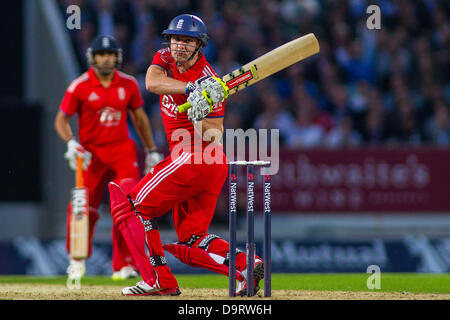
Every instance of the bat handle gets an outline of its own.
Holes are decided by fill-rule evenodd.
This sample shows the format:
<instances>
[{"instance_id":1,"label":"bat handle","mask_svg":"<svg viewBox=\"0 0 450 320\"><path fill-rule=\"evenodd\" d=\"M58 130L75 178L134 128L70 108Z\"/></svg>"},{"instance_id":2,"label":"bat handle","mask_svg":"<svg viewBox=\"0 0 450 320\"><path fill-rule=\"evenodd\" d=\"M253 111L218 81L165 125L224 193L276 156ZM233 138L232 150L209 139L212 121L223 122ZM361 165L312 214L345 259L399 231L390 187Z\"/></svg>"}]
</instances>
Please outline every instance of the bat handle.
<instances>
[{"instance_id":1,"label":"bat handle","mask_svg":"<svg viewBox=\"0 0 450 320\"><path fill-rule=\"evenodd\" d=\"M178 111L179 113L183 113L187 111L190 107L191 109L191 106L189 102L187 102L179 106L178 107Z\"/></svg>"},{"instance_id":2,"label":"bat handle","mask_svg":"<svg viewBox=\"0 0 450 320\"><path fill-rule=\"evenodd\" d=\"M77 157L76 160L77 160L76 177L76 187L82 187L83 185L83 158L81 157Z\"/></svg>"}]
</instances>

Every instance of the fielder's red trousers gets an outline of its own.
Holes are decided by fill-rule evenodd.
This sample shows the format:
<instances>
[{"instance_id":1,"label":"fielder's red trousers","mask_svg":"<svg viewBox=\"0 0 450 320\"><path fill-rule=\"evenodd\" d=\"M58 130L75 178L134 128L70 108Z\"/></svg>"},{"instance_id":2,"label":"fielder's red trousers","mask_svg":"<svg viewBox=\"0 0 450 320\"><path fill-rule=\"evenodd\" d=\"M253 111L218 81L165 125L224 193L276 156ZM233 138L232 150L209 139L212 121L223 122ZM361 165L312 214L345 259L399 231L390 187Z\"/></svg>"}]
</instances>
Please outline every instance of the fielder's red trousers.
<instances>
[{"instance_id":1,"label":"fielder's red trousers","mask_svg":"<svg viewBox=\"0 0 450 320\"><path fill-rule=\"evenodd\" d=\"M84 146L92 155L91 165L83 172L84 184L88 188L89 194L89 257L92 253L92 241L95 229L95 225L99 218L98 209L102 200L107 182L112 181L118 184L125 193L130 192L138 181L140 175L137 160L136 146L134 140L128 140L118 144L102 146L88 145ZM122 236L117 227L113 223L112 230L112 245L113 249L112 260L112 265L113 271L118 271L123 267L129 265L137 267ZM69 203L67 215L67 229L66 246L68 253L70 248L70 228L71 206Z\"/></svg>"}]
</instances>

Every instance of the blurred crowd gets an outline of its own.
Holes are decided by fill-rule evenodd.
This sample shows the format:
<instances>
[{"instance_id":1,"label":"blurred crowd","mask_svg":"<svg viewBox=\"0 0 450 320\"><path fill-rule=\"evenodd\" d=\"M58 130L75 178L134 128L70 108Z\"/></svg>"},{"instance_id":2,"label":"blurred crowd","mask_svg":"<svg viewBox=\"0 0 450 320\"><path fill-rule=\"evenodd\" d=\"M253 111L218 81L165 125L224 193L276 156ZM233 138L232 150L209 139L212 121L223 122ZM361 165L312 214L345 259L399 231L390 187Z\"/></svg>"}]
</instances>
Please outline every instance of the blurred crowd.
<instances>
[{"instance_id":1,"label":"blurred crowd","mask_svg":"<svg viewBox=\"0 0 450 320\"><path fill-rule=\"evenodd\" d=\"M349 0L163 0L58 0L64 15L67 6L75 4L81 7L81 30L70 31L81 69L87 69L85 53L92 39L98 34L109 34L115 36L124 52L123 71L133 75L138 79L145 102L145 109L151 118L156 142L160 147L166 144L159 111L158 96L147 92L144 85L145 73L156 51L165 46L161 34L172 18L179 14L190 13L197 15L206 23L210 40L203 52L220 76L284 43L312 31L319 40L321 50L319 54L293 66L231 97L226 106L225 128L280 128L281 143L285 148L350 147L365 145L427 145L450 146L450 0L381 0L377 1ZM381 30L368 30L366 23L368 17L367 6L377 4L381 11Z\"/></svg>"}]
</instances>

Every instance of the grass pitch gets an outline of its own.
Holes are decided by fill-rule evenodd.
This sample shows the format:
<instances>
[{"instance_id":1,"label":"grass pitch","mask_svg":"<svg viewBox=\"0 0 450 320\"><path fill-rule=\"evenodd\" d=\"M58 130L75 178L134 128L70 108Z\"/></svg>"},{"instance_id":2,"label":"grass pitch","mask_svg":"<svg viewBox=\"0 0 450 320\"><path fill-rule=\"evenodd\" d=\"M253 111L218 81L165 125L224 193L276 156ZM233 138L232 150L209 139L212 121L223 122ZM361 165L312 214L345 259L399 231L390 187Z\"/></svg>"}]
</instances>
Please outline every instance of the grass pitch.
<instances>
[{"instance_id":1,"label":"grass pitch","mask_svg":"<svg viewBox=\"0 0 450 320\"><path fill-rule=\"evenodd\" d=\"M405 273L381 273L380 289L368 289L367 284L367 280L371 274L272 274L272 290L275 292L279 290L298 291L357 292L378 292L409 293L419 293L450 294L450 274L427 274ZM228 278L218 275L176 275L181 290L186 289L228 289ZM5 286L13 284L34 285L66 285L66 276L48 277L18 276L0 276L0 299L3 292L2 290ZM90 287L101 286L116 286L119 288L130 285L134 285L139 279L135 279L123 281L114 281L108 276L88 276L82 279L82 285ZM264 287L264 281L261 281L261 293Z\"/></svg>"}]
</instances>

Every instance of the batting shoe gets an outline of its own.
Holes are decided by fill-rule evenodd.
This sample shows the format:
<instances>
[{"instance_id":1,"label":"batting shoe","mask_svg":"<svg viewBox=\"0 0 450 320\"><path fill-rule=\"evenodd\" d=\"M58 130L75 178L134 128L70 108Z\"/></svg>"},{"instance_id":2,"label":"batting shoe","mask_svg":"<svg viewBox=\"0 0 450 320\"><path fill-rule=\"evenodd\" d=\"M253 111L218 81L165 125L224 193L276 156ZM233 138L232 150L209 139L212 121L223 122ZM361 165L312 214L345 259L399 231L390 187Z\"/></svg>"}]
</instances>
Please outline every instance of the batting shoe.
<instances>
[{"instance_id":1,"label":"batting shoe","mask_svg":"<svg viewBox=\"0 0 450 320\"><path fill-rule=\"evenodd\" d=\"M80 279L84 277L86 270L85 264L85 260L80 260L70 259L70 262L66 272L67 272L68 276L73 279Z\"/></svg>"},{"instance_id":2,"label":"batting shoe","mask_svg":"<svg viewBox=\"0 0 450 320\"><path fill-rule=\"evenodd\" d=\"M122 295L127 296L176 296L182 294L178 287L172 288L160 288L158 281L152 286L148 284L144 280L137 282L135 286L128 287L122 288Z\"/></svg>"},{"instance_id":3,"label":"batting shoe","mask_svg":"<svg viewBox=\"0 0 450 320\"><path fill-rule=\"evenodd\" d=\"M260 289L259 284L260 280L264 278L264 265L262 261L258 259L255 260L255 261L253 273L253 282L254 290L253 295L257 295L256 294ZM238 281L236 292L236 296L240 296L242 297L247 295L247 269L241 272L244 277L244 281Z\"/></svg>"},{"instance_id":4,"label":"batting shoe","mask_svg":"<svg viewBox=\"0 0 450 320\"><path fill-rule=\"evenodd\" d=\"M113 272L112 277L112 279L116 281L129 279L132 278L136 278L139 276L138 274L132 266L126 266L124 267L123 267L118 271Z\"/></svg>"}]
</instances>

